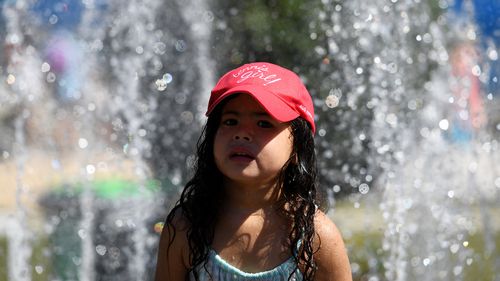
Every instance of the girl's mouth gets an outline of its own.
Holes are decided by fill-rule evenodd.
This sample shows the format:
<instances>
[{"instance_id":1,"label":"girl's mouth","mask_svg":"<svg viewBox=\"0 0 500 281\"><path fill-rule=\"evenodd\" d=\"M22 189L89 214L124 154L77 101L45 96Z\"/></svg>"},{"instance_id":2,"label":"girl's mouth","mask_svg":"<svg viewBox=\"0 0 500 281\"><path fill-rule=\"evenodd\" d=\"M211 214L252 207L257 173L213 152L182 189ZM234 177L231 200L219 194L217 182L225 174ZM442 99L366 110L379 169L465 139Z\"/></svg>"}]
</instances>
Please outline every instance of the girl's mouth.
<instances>
[{"instance_id":1,"label":"girl's mouth","mask_svg":"<svg viewBox=\"0 0 500 281\"><path fill-rule=\"evenodd\" d=\"M229 159L234 161L241 162L249 162L254 160L255 159L255 155L253 154L251 150L245 147L238 146L231 149L229 155Z\"/></svg>"},{"instance_id":2,"label":"girl's mouth","mask_svg":"<svg viewBox=\"0 0 500 281\"><path fill-rule=\"evenodd\" d=\"M246 160L253 160L254 158L253 156L247 153L243 152L235 152L230 154L230 158L232 159L239 160L237 159Z\"/></svg>"}]
</instances>

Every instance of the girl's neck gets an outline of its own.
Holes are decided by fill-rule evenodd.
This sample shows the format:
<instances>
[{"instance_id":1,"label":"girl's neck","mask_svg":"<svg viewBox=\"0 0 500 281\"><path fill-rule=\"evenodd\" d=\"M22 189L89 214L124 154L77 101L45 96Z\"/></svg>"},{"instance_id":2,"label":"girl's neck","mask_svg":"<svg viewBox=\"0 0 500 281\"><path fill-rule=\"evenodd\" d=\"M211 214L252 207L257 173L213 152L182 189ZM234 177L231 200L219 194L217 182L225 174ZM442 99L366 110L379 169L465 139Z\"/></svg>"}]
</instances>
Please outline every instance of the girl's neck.
<instances>
[{"instance_id":1,"label":"girl's neck","mask_svg":"<svg viewBox=\"0 0 500 281\"><path fill-rule=\"evenodd\" d=\"M235 182L228 179L223 182L227 198L225 207L234 211L249 212L254 212L259 210L263 210L275 207L281 195L281 191L277 184L277 181L261 184Z\"/></svg>"}]
</instances>

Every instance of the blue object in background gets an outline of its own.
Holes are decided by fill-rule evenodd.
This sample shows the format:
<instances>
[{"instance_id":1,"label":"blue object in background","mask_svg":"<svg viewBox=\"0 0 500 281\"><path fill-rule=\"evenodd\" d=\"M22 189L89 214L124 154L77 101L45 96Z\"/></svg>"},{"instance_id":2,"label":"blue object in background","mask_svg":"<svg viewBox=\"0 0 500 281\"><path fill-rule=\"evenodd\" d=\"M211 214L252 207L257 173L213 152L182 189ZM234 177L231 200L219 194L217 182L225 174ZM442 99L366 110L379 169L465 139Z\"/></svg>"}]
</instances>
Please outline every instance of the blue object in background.
<instances>
[{"instance_id":1,"label":"blue object in background","mask_svg":"<svg viewBox=\"0 0 500 281\"><path fill-rule=\"evenodd\" d=\"M82 1L76 0L40 0L35 3L33 7L33 12L39 15L46 24L50 24L55 28L74 29L80 23L82 12L84 8Z\"/></svg>"},{"instance_id":2,"label":"blue object in background","mask_svg":"<svg viewBox=\"0 0 500 281\"><path fill-rule=\"evenodd\" d=\"M496 49L497 53L497 59L491 59L487 56L482 56L488 61L489 67L489 76L486 88L487 93L497 97L500 95L500 60L498 57L500 54L499 47L500 49L500 0L471 0L473 10L474 14L472 19L478 27L478 34L481 47L485 50L492 47ZM457 17L458 18L463 18L463 15L466 14L464 0L455 0L451 8Z\"/></svg>"},{"instance_id":3,"label":"blue object in background","mask_svg":"<svg viewBox=\"0 0 500 281\"><path fill-rule=\"evenodd\" d=\"M472 0L473 7L474 11L474 20L477 25L479 29L480 34L479 34L482 40L489 38L493 40L497 46L500 44L500 0ZM466 12L465 10L464 0L455 0L452 7L453 12L457 15L462 15Z\"/></svg>"}]
</instances>

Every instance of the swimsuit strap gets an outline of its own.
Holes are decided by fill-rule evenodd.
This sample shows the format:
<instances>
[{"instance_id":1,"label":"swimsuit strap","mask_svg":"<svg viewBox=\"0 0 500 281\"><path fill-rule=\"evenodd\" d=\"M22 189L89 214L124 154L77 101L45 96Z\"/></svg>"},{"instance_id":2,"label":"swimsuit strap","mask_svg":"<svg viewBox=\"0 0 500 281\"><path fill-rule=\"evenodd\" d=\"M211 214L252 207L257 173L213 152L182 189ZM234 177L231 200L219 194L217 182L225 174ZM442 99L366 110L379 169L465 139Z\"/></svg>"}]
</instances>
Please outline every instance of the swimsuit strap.
<instances>
[{"instance_id":1,"label":"swimsuit strap","mask_svg":"<svg viewBox=\"0 0 500 281\"><path fill-rule=\"evenodd\" d=\"M198 274L199 281L212 280L223 281L227 280L264 281L274 281L287 280L292 273L292 280L296 280L298 281L302 280L302 275L300 271L297 267L293 257L291 257L284 262L272 269L263 272L251 273L243 271L230 264L221 257L212 249L210 249L206 265L202 264L195 269ZM190 275L190 280L195 280L192 272Z\"/></svg>"}]
</instances>

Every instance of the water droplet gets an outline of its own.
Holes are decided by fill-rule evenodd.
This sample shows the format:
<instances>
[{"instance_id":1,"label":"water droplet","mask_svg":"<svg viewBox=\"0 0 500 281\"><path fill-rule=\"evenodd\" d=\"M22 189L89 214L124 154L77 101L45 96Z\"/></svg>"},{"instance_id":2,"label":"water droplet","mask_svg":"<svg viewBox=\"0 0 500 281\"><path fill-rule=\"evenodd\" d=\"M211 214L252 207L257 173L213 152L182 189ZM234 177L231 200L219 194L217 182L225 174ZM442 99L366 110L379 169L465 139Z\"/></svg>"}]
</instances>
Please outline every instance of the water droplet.
<instances>
[{"instance_id":1,"label":"water droplet","mask_svg":"<svg viewBox=\"0 0 500 281\"><path fill-rule=\"evenodd\" d=\"M322 137L326 135L326 130L325 129L321 129L318 131L318 135Z\"/></svg>"},{"instance_id":2,"label":"water droplet","mask_svg":"<svg viewBox=\"0 0 500 281\"><path fill-rule=\"evenodd\" d=\"M147 132L145 129L140 129L138 130L138 134L141 138L142 137L146 136Z\"/></svg>"},{"instance_id":3,"label":"water droplet","mask_svg":"<svg viewBox=\"0 0 500 281\"><path fill-rule=\"evenodd\" d=\"M135 50L137 54L143 54L144 50L145 49L141 46L137 46Z\"/></svg>"},{"instance_id":4,"label":"water droplet","mask_svg":"<svg viewBox=\"0 0 500 281\"><path fill-rule=\"evenodd\" d=\"M105 246L103 245L97 245L95 249L96 249L97 254L102 255L100 256L104 256L105 255L107 250Z\"/></svg>"},{"instance_id":5,"label":"water droplet","mask_svg":"<svg viewBox=\"0 0 500 281\"><path fill-rule=\"evenodd\" d=\"M498 58L498 54L497 50L492 48L492 50L491 48L488 52L488 58L491 60L496 61Z\"/></svg>"},{"instance_id":6,"label":"water droplet","mask_svg":"<svg viewBox=\"0 0 500 281\"><path fill-rule=\"evenodd\" d=\"M208 23L213 21L214 19L214 14L210 11L205 11L203 14L203 16L204 20Z\"/></svg>"},{"instance_id":7,"label":"water droplet","mask_svg":"<svg viewBox=\"0 0 500 281\"><path fill-rule=\"evenodd\" d=\"M473 259L471 258L467 258L466 263L467 265L471 265L473 261Z\"/></svg>"},{"instance_id":8,"label":"water droplet","mask_svg":"<svg viewBox=\"0 0 500 281\"><path fill-rule=\"evenodd\" d=\"M172 82L173 78L173 76L169 73L167 73L163 75L161 79L159 79L155 82L156 86L159 91L163 91L166 89L168 84Z\"/></svg>"},{"instance_id":9,"label":"water droplet","mask_svg":"<svg viewBox=\"0 0 500 281\"><path fill-rule=\"evenodd\" d=\"M49 63L45 62L43 62L41 66L41 71L45 73L46 72L50 71L50 67L51 68Z\"/></svg>"},{"instance_id":10,"label":"water droplet","mask_svg":"<svg viewBox=\"0 0 500 281\"><path fill-rule=\"evenodd\" d=\"M183 122L188 124L193 122L194 118L194 116L192 112L188 111L185 111L181 113L181 119Z\"/></svg>"},{"instance_id":11,"label":"water droplet","mask_svg":"<svg viewBox=\"0 0 500 281\"><path fill-rule=\"evenodd\" d=\"M124 224L123 220L119 219L115 221L115 225L120 228L124 226Z\"/></svg>"},{"instance_id":12,"label":"water droplet","mask_svg":"<svg viewBox=\"0 0 500 281\"><path fill-rule=\"evenodd\" d=\"M6 41L13 45L15 45L19 43L20 42L20 38L19 35L14 33L15 34L11 34L7 36L7 40Z\"/></svg>"},{"instance_id":13,"label":"water droplet","mask_svg":"<svg viewBox=\"0 0 500 281\"><path fill-rule=\"evenodd\" d=\"M359 67L357 68L356 69L356 73L359 75L363 73L363 68Z\"/></svg>"},{"instance_id":14,"label":"water droplet","mask_svg":"<svg viewBox=\"0 0 500 281\"><path fill-rule=\"evenodd\" d=\"M82 259L80 257L74 256L75 257L71 257L73 258L71 259L73 263L77 266L81 265Z\"/></svg>"},{"instance_id":15,"label":"water droplet","mask_svg":"<svg viewBox=\"0 0 500 281\"><path fill-rule=\"evenodd\" d=\"M39 274L43 273L44 269L43 266L39 265L36 265L35 268L36 273Z\"/></svg>"},{"instance_id":16,"label":"water droplet","mask_svg":"<svg viewBox=\"0 0 500 281\"><path fill-rule=\"evenodd\" d=\"M163 91L167 89L167 84L164 79L157 79L155 82L156 89L159 91Z\"/></svg>"},{"instance_id":17,"label":"water droplet","mask_svg":"<svg viewBox=\"0 0 500 281\"><path fill-rule=\"evenodd\" d=\"M96 105L93 103L89 103L87 107L88 111L92 111L91 112L95 110L96 109Z\"/></svg>"},{"instance_id":18,"label":"water droplet","mask_svg":"<svg viewBox=\"0 0 500 281\"><path fill-rule=\"evenodd\" d=\"M182 40L178 40L175 44L175 49L180 52L184 52L186 48L186 44L185 41Z\"/></svg>"},{"instance_id":19,"label":"water droplet","mask_svg":"<svg viewBox=\"0 0 500 281\"><path fill-rule=\"evenodd\" d=\"M85 239L86 237L86 231L84 229L80 229L78 232L78 236L82 239Z\"/></svg>"},{"instance_id":20,"label":"water droplet","mask_svg":"<svg viewBox=\"0 0 500 281\"><path fill-rule=\"evenodd\" d=\"M166 49L166 45L162 42L156 42L153 47L153 50L155 54L162 55L165 53Z\"/></svg>"},{"instance_id":21,"label":"water droplet","mask_svg":"<svg viewBox=\"0 0 500 281\"><path fill-rule=\"evenodd\" d=\"M171 83L173 79L173 76L169 73L167 73L163 75L163 78L167 84Z\"/></svg>"},{"instance_id":22,"label":"water droplet","mask_svg":"<svg viewBox=\"0 0 500 281\"><path fill-rule=\"evenodd\" d=\"M326 49L320 46L316 46L314 49L317 54L322 57L326 55L327 53Z\"/></svg>"},{"instance_id":23,"label":"water droplet","mask_svg":"<svg viewBox=\"0 0 500 281\"><path fill-rule=\"evenodd\" d=\"M443 119L439 121L439 125L440 129L445 131L448 130L449 126L449 123L447 119Z\"/></svg>"},{"instance_id":24,"label":"water droplet","mask_svg":"<svg viewBox=\"0 0 500 281\"><path fill-rule=\"evenodd\" d=\"M422 262L424 266L428 266L431 262L432 261L428 258L424 258Z\"/></svg>"},{"instance_id":25,"label":"water droplet","mask_svg":"<svg viewBox=\"0 0 500 281\"><path fill-rule=\"evenodd\" d=\"M469 112L466 110L460 110L460 113L459 111L458 115L460 118L461 119L465 121L469 120Z\"/></svg>"},{"instance_id":26,"label":"water droplet","mask_svg":"<svg viewBox=\"0 0 500 281\"><path fill-rule=\"evenodd\" d=\"M476 65L472 67L471 72L474 76L478 76L477 77L481 75L481 69L479 65Z\"/></svg>"},{"instance_id":27,"label":"water droplet","mask_svg":"<svg viewBox=\"0 0 500 281\"><path fill-rule=\"evenodd\" d=\"M497 188L500 188L500 177L496 177L498 178L495 178L494 183Z\"/></svg>"},{"instance_id":28,"label":"water droplet","mask_svg":"<svg viewBox=\"0 0 500 281\"><path fill-rule=\"evenodd\" d=\"M468 241L464 241L463 244L464 247L468 247L469 246L469 242Z\"/></svg>"},{"instance_id":29,"label":"water droplet","mask_svg":"<svg viewBox=\"0 0 500 281\"><path fill-rule=\"evenodd\" d=\"M424 42L429 44L430 43L432 42L432 38L431 34L427 33L426 32L423 36L423 40Z\"/></svg>"},{"instance_id":30,"label":"water droplet","mask_svg":"<svg viewBox=\"0 0 500 281\"><path fill-rule=\"evenodd\" d=\"M369 184L364 183L362 184L358 187L360 193L362 194L366 194L368 193L370 189L368 185Z\"/></svg>"},{"instance_id":31,"label":"water droplet","mask_svg":"<svg viewBox=\"0 0 500 281\"><path fill-rule=\"evenodd\" d=\"M393 127L395 127L397 125L398 121L398 116L397 118L396 114L391 113L387 115L385 121Z\"/></svg>"},{"instance_id":32,"label":"water droplet","mask_svg":"<svg viewBox=\"0 0 500 281\"><path fill-rule=\"evenodd\" d=\"M96 170L95 166L94 165L90 165L90 164L86 166L86 171L90 176L90 174L94 174Z\"/></svg>"},{"instance_id":33,"label":"water droplet","mask_svg":"<svg viewBox=\"0 0 500 281\"><path fill-rule=\"evenodd\" d=\"M473 29L469 29L466 34L467 34L468 39L472 40L470 41L475 41L476 39L476 34L474 30Z\"/></svg>"},{"instance_id":34,"label":"water droplet","mask_svg":"<svg viewBox=\"0 0 500 281\"><path fill-rule=\"evenodd\" d=\"M48 83L52 83L56 80L56 76L53 72L49 72L47 75L46 80Z\"/></svg>"},{"instance_id":35,"label":"water droplet","mask_svg":"<svg viewBox=\"0 0 500 281\"><path fill-rule=\"evenodd\" d=\"M335 185L334 187L333 185L333 190L336 194L337 193L341 191L341 187L339 185Z\"/></svg>"},{"instance_id":36,"label":"water droplet","mask_svg":"<svg viewBox=\"0 0 500 281\"><path fill-rule=\"evenodd\" d=\"M325 101L326 105L330 108L334 108L338 106L339 102L339 98L335 95L328 95Z\"/></svg>"},{"instance_id":37,"label":"water droplet","mask_svg":"<svg viewBox=\"0 0 500 281\"><path fill-rule=\"evenodd\" d=\"M58 22L58 18L57 15L53 14L49 17L49 20L48 20L50 24L54 25L55 24Z\"/></svg>"},{"instance_id":38,"label":"water droplet","mask_svg":"<svg viewBox=\"0 0 500 281\"><path fill-rule=\"evenodd\" d=\"M164 223L163 222L159 222L155 224L154 227L154 231L157 233L161 233L163 229L164 225Z\"/></svg>"},{"instance_id":39,"label":"water droplet","mask_svg":"<svg viewBox=\"0 0 500 281\"><path fill-rule=\"evenodd\" d=\"M450 246L450 250L453 254L457 253L460 247L460 245L458 244L454 244Z\"/></svg>"},{"instance_id":40,"label":"water droplet","mask_svg":"<svg viewBox=\"0 0 500 281\"><path fill-rule=\"evenodd\" d=\"M396 63L390 63L387 65L387 69L390 73L394 74L397 73L398 69L398 67Z\"/></svg>"},{"instance_id":41,"label":"water droplet","mask_svg":"<svg viewBox=\"0 0 500 281\"><path fill-rule=\"evenodd\" d=\"M414 100L410 100L408 103L408 109L412 110L416 110L417 108L417 102Z\"/></svg>"},{"instance_id":42,"label":"water droplet","mask_svg":"<svg viewBox=\"0 0 500 281\"><path fill-rule=\"evenodd\" d=\"M81 138L78 140L78 144L81 149L83 149L87 148L88 144L88 142L85 138Z\"/></svg>"},{"instance_id":43,"label":"water droplet","mask_svg":"<svg viewBox=\"0 0 500 281\"><path fill-rule=\"evenodd\" d=\"M447 194L449 198L453 198L454 196L454 192L455 191L451 190L450 191L449 190Z\"/></svg>"},{"instance_id":44,"label":"water droplet","mask_svg":"<svg viewBox=\"0 0 500 281\"><path fill-rule=\"evenodd\" d=\"M12 74L10 74L8 75L6 80L7 84L11 85L15 83L16 79L16 77Z\"/></svg>"},{"instance_id":45,"label":"water droplet","mask_svg":"<svg viewBox=\"0 0 500 281\"><path fill-rule=\"evenodd\" d=\"M8 159L10 157L10 153L8 151L4 151L2 152L2 156L4 159Z\"/></svg>"}]
</instances>

